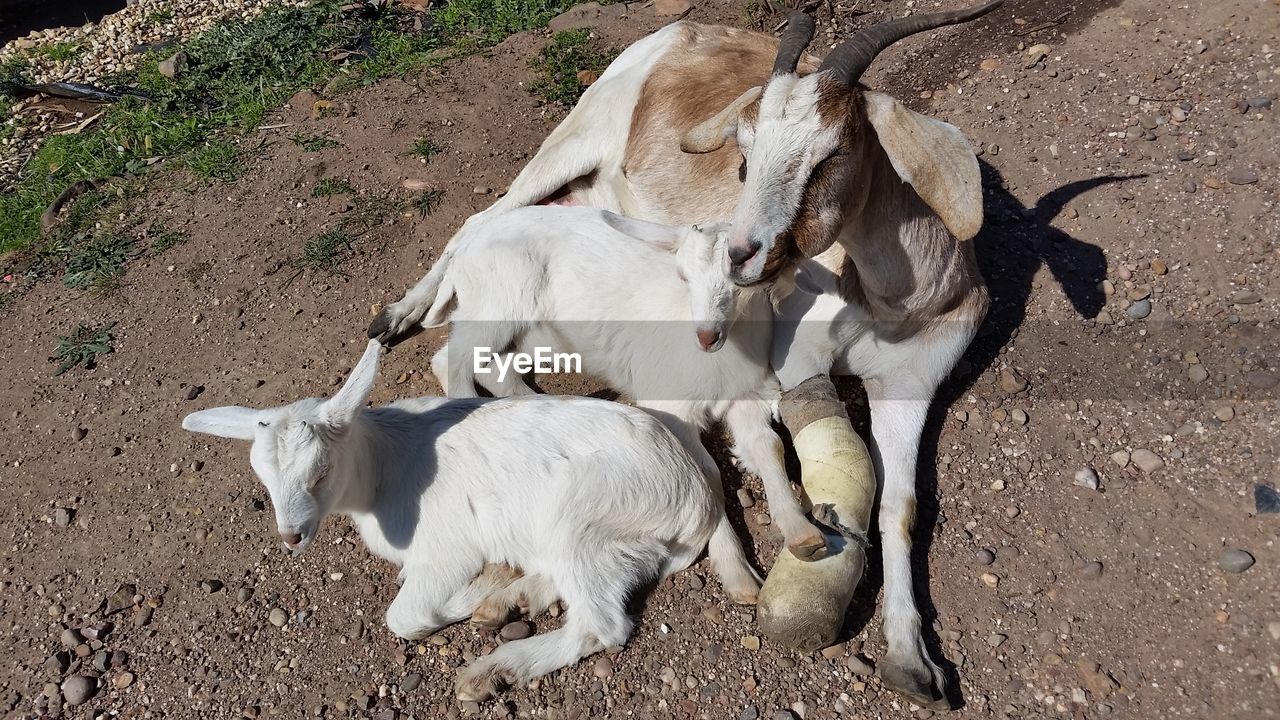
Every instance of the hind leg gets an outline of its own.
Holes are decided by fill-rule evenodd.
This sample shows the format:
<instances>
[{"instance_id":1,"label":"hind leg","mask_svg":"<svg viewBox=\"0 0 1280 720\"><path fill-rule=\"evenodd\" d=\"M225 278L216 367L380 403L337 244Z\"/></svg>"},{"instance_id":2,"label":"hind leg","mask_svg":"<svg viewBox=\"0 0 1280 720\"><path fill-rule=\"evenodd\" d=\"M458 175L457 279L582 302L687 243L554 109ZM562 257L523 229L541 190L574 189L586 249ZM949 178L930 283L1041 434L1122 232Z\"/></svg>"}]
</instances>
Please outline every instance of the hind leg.
<instances>
[{"instance_id":1,"label":"hind leg","mask_svg":"<svg viewBox=\"0 0 1280 720\"><path fill-rule=\"evenodd\" d=\"M570 608L565 626L549 633L504 644L489 655L478 659L459 673L455 688L459 700L483 701L493 696L504 686L515 686L572 664L591 654L626 642L633 624L625 609L627 597L634 587L656 576L665 554L665 549L655 543L632 544L584 542L551 580Z\"/></svg>"},{"instance_id":2,"label":"hind leg","mask_svg":"<svg viewBox=\"0 0 1280 720\"><path fill-rule=\"evenodd\" d=\"M445 387L447 396L452 398L477 397L476 384L477 376L484 382L496 381L501 382L509 380L512 370L508 367L504 378L498 381L500 370L497 362L503 351L510 346L517 332L516 324L503 321L481 321L460 319L456 312L453 321L453 330L447 344L432 360L433 371L437 376L447 378L440 383Z\"/></svg>"},{"instance_id":3,"label":"hind leg","mask_svg":"<svg viewBox=\"0 0 1280 720\"><path fill-rule=\"evenodd\" d=\"M760 478L766 491L770 514L783 534L788 550L800 560L815 561L827 555L825 535L805 518L799 502L792 493L783 460L784 447L770 424L771 414L763 402L743 400L733 403L725 418L726 424L734 439L733 451L745 469Z\"/></svg>"}]
</instances>

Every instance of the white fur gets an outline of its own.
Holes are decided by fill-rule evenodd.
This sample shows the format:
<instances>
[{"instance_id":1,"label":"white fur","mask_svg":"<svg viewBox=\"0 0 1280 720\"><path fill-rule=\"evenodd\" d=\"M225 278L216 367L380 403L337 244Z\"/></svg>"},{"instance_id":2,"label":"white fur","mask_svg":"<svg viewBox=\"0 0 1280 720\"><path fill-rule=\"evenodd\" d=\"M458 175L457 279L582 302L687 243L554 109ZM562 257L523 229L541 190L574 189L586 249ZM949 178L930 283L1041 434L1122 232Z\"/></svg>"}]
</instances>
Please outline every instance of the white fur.
<instances>
[{"instance_id":1,"label":"white fur","mask_svg":"<svg viewBox=\"0 0 1280 720\"><path fill-rule=\"evenodd\" d=\"M558 594L568 605L568 618L561 630L506 644L460 672L457 690L462 699L484 699L502 682L521 683L626 641L633 625L624 608L629 595L639 587L691 565L725 522L720 490L702 481L700 468L663 425L639 410L599 400L542 396L498 400L425 398L401 401L372 411L363 408L377 370L378 343L372 342L341 390L329 400L315 398L272 409L218 408L193 413L182 421L186 430L252 441L251 464L271 496L280 530L304 535L294 552L302 552L315 538L326 514L349 515L371 552L399 566L403 586L386 613L388 628L399 637L417 639L468 617L485 598L518 589L549 603ZM524 569L526 576L505 589L477 577L485 563L506 563ZM742 570L742 549L712 542L710 555L718 570Z\"/></svg>"},{"instance_id":2,"label":"white fur","mask_svg":"<svg viewBox=\"0 0 1280 720\"><path fill-rule=\"evenodd\" d=\"M582 368L659 416L717 478L719 470L700 443L699 432L722 419L734 437L736 454L745 468L762 478L774 518L790 547L820 542L820 531L807 521L786 477L782 444L770 425L779 390L768 366L772 311L765 293L738 290L728 278L723 229L675 228L626 218L587 207L522 207L463 229L421 283L397 304L396 312L422 319L427 326L453 322L449 343L437 355L432 365L450 397L474 396L476 379L494 394L531 392L522 382L497 383L474 372L473 347L529 352L539 346L582 355ZM703 351L695 340L695 330L720 338Z\"/></svg>"}]
</instances>

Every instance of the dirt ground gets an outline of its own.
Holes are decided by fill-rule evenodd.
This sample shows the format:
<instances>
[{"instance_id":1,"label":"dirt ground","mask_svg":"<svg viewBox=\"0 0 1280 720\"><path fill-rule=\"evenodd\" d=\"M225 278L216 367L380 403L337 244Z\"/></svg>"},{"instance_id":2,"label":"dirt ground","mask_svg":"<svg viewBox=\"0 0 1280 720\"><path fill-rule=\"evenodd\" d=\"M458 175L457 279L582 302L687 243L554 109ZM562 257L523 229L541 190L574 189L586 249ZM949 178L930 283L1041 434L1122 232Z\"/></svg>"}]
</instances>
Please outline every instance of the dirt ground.
<instances>
[{"instance_id":1,"label":"dirt ground","mask_svg":"<svg viewBox=\"0 0 1280 720\"><path fill-rule=\"evenodd\" d=\"M660 585L648 598L631 642L620 652L589 659L480 708L454 704L453 670L500 642L495 634L459 625L422 644L396 641L381 618L396 589L394 568L370 558L347 523L330 521L313 549L296 560L281 551L265 492L248 468L246 447L181 432L182 415L223 404L271 405L329 392L358 358L373 305L394 299L426 270L453 229L510 181L562 115L522 88L545 33L530 33L410 83L389 81L339 98L338 116L312 120L310 106L281 109L248 173L235 183L175 188L147 196L133 220L164 219L191 239L157 257L134 261L119 292L102 298L43 284L0 314L2 557L0 564L0 709L6 717L240 718L285 717L777 718L926 718L865 674L881 652L874 562L849 616L847 644L810 656L755 642L754 612L729 605L705 563ZM982 153L987 224L975 243L994 301L988 322L937 403L920 459L919 587L934 654L958 680L960 718L1280 718L1280 515L1258 513L1254 495L1277 482L1275 311L1280 304L1278 111L1270 106L1280 90L1280 4L1270 0L1205 3L1010 0L1002 11L972 26L911 39L883 55L865 81L961 128ZM311 198L316 179L347 176L361 193L399 191L408 179L447 191L431 215L403 214L363 237L341 275L293 274L283 262L349 210L349 197ZM427 364L441 336L426 333L386 356L374 401L438 393ZM78 324L115 321L116 346L95 368L52 377L52 348ZM816 53L857 26L904 11L909 1L840 4L837 20L822 6ZM779 547L759 500L745 510L733 495L730 510L766 568ZM597 31L616 46L637 39L668 21L640 8ZM63 706L58 685L71 675L100 677L101 690L80 707ZM743 25L747 16L740 3L715 0L698 4L690 19ZM310 153L285 139L295 131L330 136L341 146ZM1223 571L1219 557L1228 547L1249 551L1257 564L1240 574ZM405 151L423 135L446 148L426 165ZM758 481L725 466L729 484L763 497ZM1074 482L1086 467L1101 479L1097 491ZM1038 64L1026 48L1050 45Z\"/></svg>"}]
</instances>

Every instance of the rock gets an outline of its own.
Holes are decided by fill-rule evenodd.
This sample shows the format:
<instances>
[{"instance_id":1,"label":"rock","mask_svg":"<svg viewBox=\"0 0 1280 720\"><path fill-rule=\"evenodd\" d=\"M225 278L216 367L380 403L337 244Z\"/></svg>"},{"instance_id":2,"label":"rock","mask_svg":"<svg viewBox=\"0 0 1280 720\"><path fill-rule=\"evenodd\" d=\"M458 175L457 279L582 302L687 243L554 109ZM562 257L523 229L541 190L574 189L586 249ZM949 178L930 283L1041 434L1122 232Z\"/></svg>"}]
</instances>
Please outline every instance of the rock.
<instances>
[{"instance_id":1,"label":"rock","mask_svg":"<svg viewBox=\"0 0 1280 720\"><path fill-rule=\"evenodd\" d=\"M1126 310L1126 314L1131 318L1136 320L1146 318L1151 314L1152 306L1151 300L1145 298L1132 303Z\"/></svg>"},{"instance_id":2,"label":"rock","mask_svg":"<svg viewBox=\"0 0 1280 720\"><path fill-rule=\"evenodd\" d=\"M1263 96L1256 96L1248 99L1248 106L1253 109L1271 109L1273 102L1269 97Z\"/></svg>"},{"instance_id":3,"label":"rock","mask_svg":"<svg viewBox=\"0 0 1280 720\"><path fill-rule=\"evenodd\" d=\"M1176 122L1184 122L1189 118L1187 111L1179 107L1175 107L1171 112L1172 119Z\"/></svg>"},{"instance_id":4,"label":"rock","mask_svg":"<svg viewBox=\"0 0 1280 720\"><path fill-rule=\"evenodd\" d=\"M742 648L753 651L759 650L761 646L761 641L758 636L748 635L741 638L740 643Z\"/></svg>"},{"instance_id":5,"label":"rock","mask_svg":"<svg viewBox=\"0 0 1280 720\"><path fill-rule=\"evenodd\" d=\"M81 633L86 639L104 641L108 638L114 628L113 624L109 622L100 622L92 625L81 628Z\"/></svg>"},{"instance_id":6,"label":"rock","mask_svg":"<svg viewBox=\"0 0 1280 720\"><path fill-rule=\"evenodd\" d=\"M1228 404L1219 406L1214 411L1214 417L1222 422L1227 422L1233 419L1235 415L1235 410L1233 406Z\"/></svg>"},{"instance_id":7,"label":"rock","mask_svg":"<svg viewBox=\"0 0 1280 720\"><path fill-rule=\"evenodd\" d=\"M982 582L987 586L994 589L999 586L999 577L992 573L985 573L981 575Z\"/></svg>"},{"instance_id":8,"label":"rock","mask_svg":"<svg viewBox=\"0 0 1280 720\"><path fill-rule=\"evenodd\" d=\"M268 619L271 624L277 627L284 627L288 621L288 613L279 607L270 609Z\"/></svg>"},{"instance_id":9,"label":"rock","mask_svg":"<svg viewBox=\"0 0 1280 720\"><path fill-rule=\"evenodd\" d=\"M583 28L592 28L604 23L627 16L627 7L622 3L603 5L593 2L578 5L553 18L547 25L552 32L561 32L567 30Z\"/></svg>"},{"instance_id":10,"label":"rock","mask_svg":"<svg viewBox=\"0 0 1280 720\"><path fill-rule=\"evenodd\" d=\"M58 651L47 658L42 666L54 674L60 675L67 670L70 664L70 654L65 651Z\"/></svg>"},{"instance_id":11,"label":"rock","mask_svg":"<svg viewBox=\"0 0 1280 720\"><path fill-rule=\"evenodd\" d=\"M587 70L581 70L576 75L577 82L584 87L588 87L599 79L599 75L595 71Z\"/></svg>"},{"instance_id":12,"label":"rock","mask_svg":"<svg viewBox=\"0 0 1280 720\"><path fill-rule=\"evenodd\" d=\"M1051 46L1043 43L1038 43L1029 47L1026 52L1028 63L1033 64L1045 58L1051 51Z\"/></svg>"},{"instance_id":13,"label":"rock","mask_svg":"<svg viewBox=\"0 0 1280 720\"><path fill-rule=\"evenodd\" d=\"M996 556L991 550L984 548L979 550L975 554L975 558L978 563L984 566L988 566L994 563Z\"/></svg>"},{"instance_id":14,"label":"rock","mask_svg":"<svg viewBox=\"0 0 1280 720\"><path fill-rule=\"evenodd\" d=\"M1267 485L1259 484L1255 484L1254 489L1255 511L1260 514L1271 514L1280 513L1280 493L1274 488Z\"/></svg>"},{"instance_id":15,"label":"rock","mask_svg":"<svg viewBox=\"0 0 1280 720\"><path fill-rule=\"evenodd\" d=\"M180 51L159 62L157 69L160 74L169 79L174 79L186 69L187 57L186 52Z\"/></svg>"},{"instance_id":16,"label":"rock","mask_svg":"<svg viewBox=\"0 0 1280 720\"><path fill-rule=\"evenodd\" d=\"M1128 466L1131 458L1129 452L1122 450L1110 454L1111 461L1121 468Z\"/></svg>"},{"instance_id":17,"label":"rock","mask_svg":"<svg viewBox=\"0 0 1280 720\"><path fill-rule=\"evenodd\" d=\"M613 666L611 660L606 656L600 656L592 663L592 674L596 677L602 679L610 677L613 673Z\"/></svg>"},{"instance_id":18,"label":"rock","mask_svg":"<svg viewBox=\"0 0 1280 720\"><path fill-rule=\"evenodd\" d=\"M1104 564L1098 561L1092 561L1085 563L1081 570L1082 576L1092 579L1097 578L1102 576L1104 572Z\"/></svg>"},{"instance_id":19,"label":"rock","mask_svg":"<svg viewBox=\"0 0 1280 720\"><path fill-rule=\"evenodd\" d=\"M533 632L533 628L528 622L522 621L516 621L504 625L500 631L501 638L509 641L523 639L529 637Z\"/></svg>"},{"instance_id":20,"label":"rock","mask_svg":"<svg viewBox=\"0 0 1280 720\"><path fill-rule=\"evenodd\" d=\"M88 432L87 428L81 427L77 427L73 429L72 436L73 440L78 442L82 440L87 436Z\"/></svg>"},{"instance_id":21,"label":"rock","mask_svg":"<svg viewBox=\"0 0 1280 720\"><path fill-rule=\"evenodd\" d=\"M759 710L754 706L748 706L738 715L738 720L758 720L759 716Z\"/></svg>"},{"instance_id":22,"label":"rock","mask_svg":"<svg viewBox=\"0 0 1280 720\"><path fill-rule=\"evenodd\" d=\"M126 671L114 676L111 681L112 686L118 690L122 690L131 686L135 679L134 673Z\"/></svg>"},{"instance_id":23,"label":"rock","mask_svg":"<svg viewBox=\"0 0 1280 720\"><path fill-rule=\"evenodd\" d=\"M874 672L874 667L870 662L858 654L855 653L848 656L844 661L845 667L856 676L871 676Z\"/></svg>"},{"instance_id":24,"label":"rock","mask_svg":"<svg viewBox=\"0 0 1280 720\"><path fill-rule=\"evenodd\" d=\"M1010 394L1017 394L1027 389L1029 383L1018 373L1012 369L1006 368L1000 372L998 379L998 384L1001 390Z\"/></svg>"},{"instance_id":25,"label":"rock","mask_svg":"<svg viewBox=\"0 0 1280 720\"><path fill-rule=\"evenodd\" d=\"M77 706L85 702L94 696L98 689L95 680L85 675L74 675L64 680L60 687L65 703L72 706Z\"/></svg>"},{"instance_id":26,"label":"rock","mask_svg":"<svg viewBox=\"0 0 1280 720\"><path fill-rule=\"evenodd\" d=\"M143 627L150 623L154 613L154 609L149 606L142 606L135 614L133 620L133 625L136 627Z\"/></svg>"},{"instance_id":27,"label":"rock","mask_svg":"<svg viewBox=\"0 0 1280 720\"><path fill-rule=\"evenodd\" d=\"M1209 374L1203 365L1197 364L1191 366L1188 371L1188 376L1191 382L1198 384L1208 379Z\"/></svg>"},{"instance_id":28,"label":"rock","mask_svg":"<svg viewBox=\"0 0 1280 720\"><path fill-rule=\"evenodd\" d=\"M220 580L214 579L208 579L201 582L200 585L205 592L210 594L218 592L223 589L224 585Z\"/></svg>"},{"instance_id":29,"label":"rock","mask_svg":"<svg viewBox=\"0 0 1280 720\"><path fill-rule=\"evenodd\" d=\"M363 619L357 618L347 632L347 637L351 640L355 641L363 636L365 627Z\"/></svg>"},{"instance_id":30,"label":"rock","mask_svg":"<svg viewBox=\"0 0 1280 720\"><path fill-rule=\"evenodd\" d=\"M1090 467L1084 467L1077 471L1074 476L1073 481L1074 485L1092 490L1097 490L1099 486L1099 478L1096 472Z\"/></svg>"},{"instance_id":31,"label":"rock","mask_svg":"<svg viewBox=\"0 0 1280 720\"><path fill-rule=\"evenodd\" d=\"M1262 300L1261 295L1252 290L1245 289L1241 289L1232 294L1230 300L1233 304L1240 305L1256 304Z\"/></svg>"},{"instance_id":32,"label":"rock","mask_svg":"<svg viewBox=\"0 0 1280 720\"><path fill-rule=\"evenodd\" d=\"M1021 426L1026 425L1029 421L1029 416L1025 411L1019 408L1014 408L1009 414L1010 419L1017 425Z\"/></svg>"},{"instance_id":33,"label":"rock","mask_svg":"<svg viewBox=\"0 0 1280 720\"><path fill-rule=\"evenodd\" d=\"M1000 60L996 58L988 58L981 61L979 65L980 69L986 71L992 71L997 70L1000 66Z\"/></svg>"},{"instance_id":34,"label":"rock","mask_svg":"<svg viewBox=\"0 0 1280 720\"><path fill-rule=\"evenodd\" d=\"M1259 174L1255 170L1245 167L1237 167L1228 172L1226 179L1229 183L1236 185L1247 185L1259 182Z\"/></svg>"},{"instance_id":35,"label":"rock","mask_svg":"<svg viewBox=\"0 0 1280 720\"><path fill-rule=\"evenodd\" d=\"M54 522L57 527L64 528L68 527L72 520L74 511L72 509L59 507L54 509Z\"/></svg>"},{"instance_id":36,"label":"rock","mask_svg":"<svg viewBox=\"0 0 1280 720\"><path fill-rule=\"evenodd\" d=\"M492 193L492 188L485 186L475 186L473 189L473 194L480 195L487 195Z\"/></svg>"},{"instance_id":37,"label":"rock","mask_svg":"<svg viewBox=\"0 0 1280 720\"><path fill-rule=\"evenodd\" d=\"M736 494L741 507L744 508L749 508L754 506L755 500L751 492L746 488L740 488Z\"/></svg>"},{"instance_id":38,"label":"rock","mask_svg":"<svg viewBox=\"0 0 1280 720\"><path fill-rule=\"evenodd\" d=\"M204 386L192 384L188 386L184 395L185 400L190 401L194 400L205 390Z\"/></svg>"},{"instance_id":39,"label":"rock","mask_svg":"<svg viewBox=\"0 0 1280 720\"><path fill-rule=\"evenodd\" d=\"M1155 472L1164 467L1164 461L1152 451L1145 449L1139 449L1132 452L1131 459L1138 469L1145 473L1150 473Z\"/></svg>"},{"instance_id":40,"label":"rock","mask_svg":"<svg viewBox=\"0 0 1280 720\"><path fill-rule=\"evenodd\" d=\"M1236 574L1243 573L1255 564L1255 559L1250 553L1242 549L1232 548L1228 548L1223 550L1219 558L1219 567L1226 572Z\"/></svg>"},{"instance_id":41,"label":"rock","mask_svg":"<svg viewBox=\"0 0 1280 720\"><path fill-rule=\"evenodd\" d=\"M410 673L403 678L399 688L405 692L410 692L416 689L422 683L422 675L418 673Z\"/></svg>"},{"instance_id":42,"label":"rock","mask_svg":"<svg viewBox=\"0 0 1280 720\"><path fill-rule=\"evenodd\" d=\"M693 7L692 3L687 0L653 0L652 8L655 13L666 16L678 15L682 15L690 11Z\"/></svg>"},{"instance_id":43,"label":"rock","mask_svg":"<svg viewBox=\"0 0 1280 720\"><path fill-rule=\"evenodd\" d=\"M1008 639L1008 636L1000 633L992 633L987 640L988 645L992 647L999 647L1005 643Z\"/></svg>"},{"instance_id":44,"label":"rock","mask_svg":"<svg viewBox=\"0 0 1280 720\"><path fill-rule=\"evenodd\" d=\"M242 604L248 602L254 595L254 588L245 586L247 587L241 587L237 592L237 602L242 603Z\"/></svg>"},{"instance_id":45,"label":"rock","mask_svg":"<svg viewBox=\"0 0 1280 720\"><path fill-rule=\"evenodd\" d=\"M72 649L82 644L85 639L77 629L67 628L60 633L60 641L65 648Z\"/></svg>"}]
</instances>

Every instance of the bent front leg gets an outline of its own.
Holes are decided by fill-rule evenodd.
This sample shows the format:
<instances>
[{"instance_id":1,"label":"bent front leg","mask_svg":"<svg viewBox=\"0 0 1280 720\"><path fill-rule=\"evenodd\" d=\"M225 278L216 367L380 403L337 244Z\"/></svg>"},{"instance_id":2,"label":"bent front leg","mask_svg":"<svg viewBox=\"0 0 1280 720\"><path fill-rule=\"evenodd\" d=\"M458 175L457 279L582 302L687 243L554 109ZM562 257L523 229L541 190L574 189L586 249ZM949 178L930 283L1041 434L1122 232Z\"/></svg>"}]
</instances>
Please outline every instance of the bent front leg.
<instances>
[{"instance_id":1,"label":"bent front leg","mask_svg":"<svg viewBox=\"0 0 1280 720\"><path fill-rule=\"evenodd\" d=\"M398 637L414 640L424 638L447 626L467 619L483 597L482 587L471 582L484 566L479 558L472 559L454 558L442 560L414 562L402 568L403 585L386 612L387 628Z\"/></svg>"},{"instance_id":2,"label":"bent front leg","mask_svg":"<svg viewBox=\"0 0 1280 720\"><path fill-rule=\"evenodd\" d=\"M875 470L865 445L852 428L844 408L828 375L817 375L784 392L780 405L784 424L790 429L801 467L802 484L814 508L814 516L828 525L827 542L830 554L814 562L804 563L788 553L780 554L761 591L759 622L764 632L772 638L799 649L816 650L831 644L837 638L845 613L864 570L866 537L876 490Z\"/></svg>"}]
</instances>

